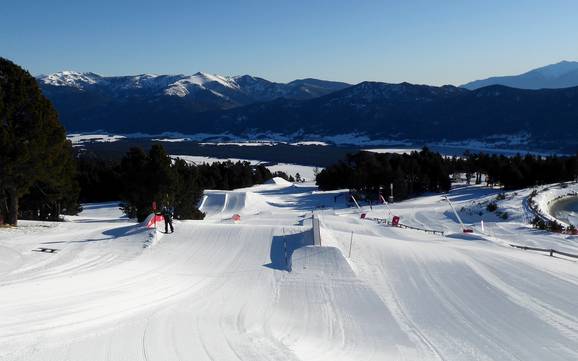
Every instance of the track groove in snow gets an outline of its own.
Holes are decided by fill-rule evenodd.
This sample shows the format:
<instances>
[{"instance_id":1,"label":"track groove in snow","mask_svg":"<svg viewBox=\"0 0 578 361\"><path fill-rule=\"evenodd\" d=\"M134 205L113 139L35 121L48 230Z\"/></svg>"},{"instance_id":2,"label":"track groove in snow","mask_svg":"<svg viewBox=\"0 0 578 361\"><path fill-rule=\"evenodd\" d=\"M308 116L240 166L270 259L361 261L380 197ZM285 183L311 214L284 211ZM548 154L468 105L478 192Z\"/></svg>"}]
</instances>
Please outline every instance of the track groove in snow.
<instances>
[{"instance_id":1,"label":"track groove in snow","mask_svg":"<svg viewBox=\"0 0 578 361\"><path fill-rule=\"evenodd\" d=\"M240 190L206 192L200 208L208 213L205 221L175 221L175 234L162 235L152 247L144 248L150 234L119 215L115 204L87 206L87 212L55 225L23 221L23 228L0 230L0 359L12 361L81 360L288 360L578 360L578 263L510 248L508 242L572 250L578 249L575 240L533 230L522 224L525 191L501 204L511 213L511 221L486 220L487 233L469 237L454 232L460 228L440 196L430 196L392 205L394 214L400 215L405 223L446 230L448 237L435 236L416 231L390 228L360 219L357 210L344 209L343 196L335 203L336 192L318 192L311 185L269 184ZM472 207L472 202L492 198L497 192L479 187L461 187L449 192L457 207ZM319 215L323 247L312 246L311 211ZM388 210L382 206L362 210L370 217L388 217ZM40 245L62 249L54 255L30 251ZM233 225L230 215L240 213L242 222ZM480 222L474 211L466 222ZM352 231L353 237L351 257L347 259Z\"/></svg>"}]
</instances>

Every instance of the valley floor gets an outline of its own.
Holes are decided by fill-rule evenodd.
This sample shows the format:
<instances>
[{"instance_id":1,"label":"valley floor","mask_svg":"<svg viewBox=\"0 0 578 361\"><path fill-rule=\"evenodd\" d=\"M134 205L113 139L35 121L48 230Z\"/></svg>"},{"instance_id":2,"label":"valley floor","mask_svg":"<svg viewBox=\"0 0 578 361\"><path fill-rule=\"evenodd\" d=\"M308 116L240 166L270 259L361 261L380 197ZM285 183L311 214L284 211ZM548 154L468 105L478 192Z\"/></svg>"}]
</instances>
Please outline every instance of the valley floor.
<instances>
[{"instance_id":1,"label":"valley floor","mask_svg":"<svg viewBox=\"0 0 578 361\"><path fill-rule=\"evenodd\" d=\"M500 214L507 213L507 219L485 210L486 203L494 200L499 191L478 186L456 186L449 195L465 222L473 226L475 234L463 234L450 207L438 194L392 204L392 214L400 216L402 223L416 227L445 231L443 236L415 230L388 227L369 219L361 219L359 210L347 207L341 192L319 192L313 185L280 182L230 192L208 191L200 207L208 214L204 221L176 221L173 235L150 231L122 217L114 203L87 206L81 214L62 223L22 222L20 228L0 230L0 360L471 360L578 360L578 264L573 260L511 248L510 243L556 249L578 254L577 238L534 230L525 223L531 216L522 203L531 190L509 193L497 203ZM387 206L363 207L367 218L391 218ZM312 213L319 219L321 245L314 245ZM233 213L242 216L239 224L230 220ZM55 253L39 252L39 248L56 249Z\"/></svg>"}]
</instances>

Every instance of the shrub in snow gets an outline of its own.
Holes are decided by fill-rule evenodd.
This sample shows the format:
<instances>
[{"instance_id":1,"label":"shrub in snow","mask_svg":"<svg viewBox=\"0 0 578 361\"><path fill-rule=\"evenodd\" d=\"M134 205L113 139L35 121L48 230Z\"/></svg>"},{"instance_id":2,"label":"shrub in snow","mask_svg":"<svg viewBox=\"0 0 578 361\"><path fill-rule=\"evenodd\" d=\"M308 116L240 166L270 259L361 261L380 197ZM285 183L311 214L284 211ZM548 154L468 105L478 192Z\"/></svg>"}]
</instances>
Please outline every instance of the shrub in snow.
<instances>
[{"instance_id":1,"label":"shrub in snow","mask_svg":"<svg viewBox=\"0 0 578 361\"><path fill-rule=\"evenodd\" d=\"M498 208L496 203L494 202L490 202L487 206L486 208L488 212L495 212L497 209Z\"/></svg>"}]
</instances>

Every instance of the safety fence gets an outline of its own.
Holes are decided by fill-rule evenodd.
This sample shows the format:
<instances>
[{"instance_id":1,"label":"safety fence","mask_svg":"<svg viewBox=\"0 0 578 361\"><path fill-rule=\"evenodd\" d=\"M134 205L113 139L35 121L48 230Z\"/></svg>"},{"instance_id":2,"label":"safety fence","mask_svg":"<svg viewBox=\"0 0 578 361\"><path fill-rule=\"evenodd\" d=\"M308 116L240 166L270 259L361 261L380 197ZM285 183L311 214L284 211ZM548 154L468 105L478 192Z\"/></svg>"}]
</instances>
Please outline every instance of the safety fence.
<instances>
[{"instance_id":1,"label":"safety fence","mask_svg":"<svg viewBox=\"0 0 578 361\"><path fill-rule=\"evenodd\" d=\"M554 249L548 249L531 247L512 244L510 244L510 246L516 248L524 250L528 250L542 252L549 253L549 256L553 257L556 253L557 254L572 258L578 258L578 255L564 252L558 251Z\"/></svg>"}]
</instances>

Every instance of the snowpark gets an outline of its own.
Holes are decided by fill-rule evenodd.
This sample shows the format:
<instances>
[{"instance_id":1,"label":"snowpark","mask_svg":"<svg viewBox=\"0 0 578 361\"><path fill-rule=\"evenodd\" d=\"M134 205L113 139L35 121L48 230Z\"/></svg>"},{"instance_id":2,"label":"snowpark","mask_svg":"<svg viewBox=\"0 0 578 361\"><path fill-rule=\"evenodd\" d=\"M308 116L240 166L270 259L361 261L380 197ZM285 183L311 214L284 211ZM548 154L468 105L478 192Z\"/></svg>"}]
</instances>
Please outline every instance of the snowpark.
<instances>
[{"instance_id":1,"label":"snowpark","mask_svg":"<svg viewBox=\"0 0 578 361\"><path fill-rule=\"evenodd\" d=\"M465 234L447 202L438 193L390 205L366 206L361 210L347 206L345 192L320 192L310 183L294 185L276 178L272 183L234 191L207 191L199 208L208 215L203 221L175 221L175 234L164 234L123 218L115 203L87 205L81 214L60 223L22 221L20 227L0 229L0 360L465 360L578 360L578 260L512 248L510 244L547 248L578 254L578 237L535 230L527 224L533 215L525 203L532 190L510 192L496 204L503 217L485 210L501 191L480 186L456 185L448 195L463 222L475 232ZM378 220L397 215L406 226L441 231L444 235L387 226ZM320 240L314 235L313 215L319 227ZM547 192L543 192L539 204L548 204ZM241 221L231 220L236 213Z\"/></svg>"}]
</instances>

